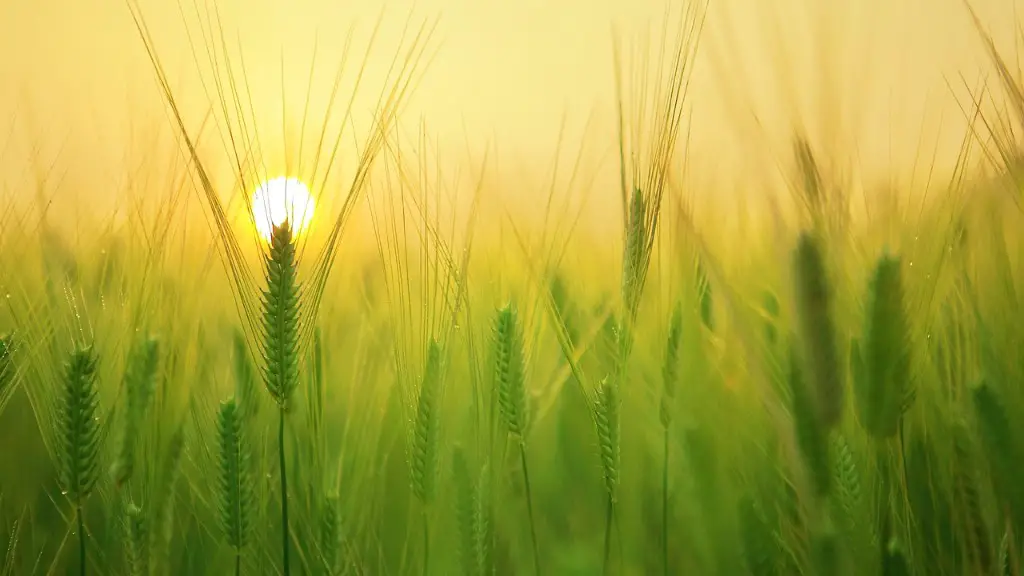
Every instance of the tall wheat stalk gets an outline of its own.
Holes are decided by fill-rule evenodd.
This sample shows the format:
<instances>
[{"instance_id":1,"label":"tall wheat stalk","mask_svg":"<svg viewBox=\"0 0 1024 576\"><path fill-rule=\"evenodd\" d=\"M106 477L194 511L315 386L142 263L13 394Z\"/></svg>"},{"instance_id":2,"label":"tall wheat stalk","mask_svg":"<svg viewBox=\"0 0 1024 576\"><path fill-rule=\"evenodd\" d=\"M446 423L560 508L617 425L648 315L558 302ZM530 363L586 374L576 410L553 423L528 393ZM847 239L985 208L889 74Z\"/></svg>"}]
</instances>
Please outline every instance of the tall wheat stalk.
<instances>
[{"instance_id":1,"label":"tall wheat stalk","mask_svg":"<svg viewBox=\"0 0 1024 576\"><path fill-rule=\"evenodd\" d=\"M97 357L91 346L80 348L73 352L65 367L63 394L57 410L59 427L59 472L62 491L73 504L79 545L79 575L87 574L87 539L83 508L98 479L100 433L97 414L99 406L96 382Z\"/></svg>"},{"instance_id":2,"label":"tall wheat stalk","mask_svg":"<svg viewBox=\"0 0 1024 576\"><path fill-rule=\"evenodd\" d=\"M262 299L263 373L265 385L278 408L278 432L277 436L279 459L282 536L282 571L286 576L290 574L290 544L288 488L285 431L290 402L299 380L300 288L297 278L296 247L289 222L273 227L269 249L264 257L265 269L265 288Z\"/></svg>"},{"instance_id":3,"label":"tall wheat stalk","mask_svg":"<svg viewBox=\"0 0 1024 576\"><path fill-rule=\"evenodd\" d=\"M440 404L443 352L441 344L433 338L429 344L417 399L411 451L412 490L421 507L423 531L423 575L428 574L430 565L430 509L435 499L438 469L440 434Z\"/></svg>"},{"instance_id":4,"label":"tall wheat stalk","mask_svg":"<svg viewBox=\"0 0 1024 576\"><path fill-rule=\"evenodd\" d=\"M254 489L250 473L249 460L250 454L240 409L232 397L221 404L217 420L217 432L220 450L219 473L220 516L223 533L234 554L234 575L239 576L241 572L242 552L247 543L249 530Z\"/></svg>"},{"instance_id":5,"label":"tall wheat stalk","mask_svg":"<svg viewBox=\"0 0 1024 576\"><path fill-rule=\"evenodd\" d=\"M662 500L661 505L662 509L661 538L663 573L667 576L669 572L669 476L670 456L669 445L674 402L678 383L679 373L680 352L682 341L682 308L677 304L674 309L671 317L667 339L662 372L663 387L659 413L663 429L662 480Z\"/></svg>"},{"instance_id":6,"label":"tall wheat stalk","mask_svg":"<svg viewBox=\"0 0 1024 576\"><path fill-rule=\"evenodd\" d=\"M523 338L516 307L510 303L497 311L493 324L494 370L494 381L499 403L500 415L510 435L517 441L523 478L533 553L535 575L541 573L538 539L534 514L526 447L529 424L529 400L525 384L526 368Z\"/></svg>"}]
</instances>

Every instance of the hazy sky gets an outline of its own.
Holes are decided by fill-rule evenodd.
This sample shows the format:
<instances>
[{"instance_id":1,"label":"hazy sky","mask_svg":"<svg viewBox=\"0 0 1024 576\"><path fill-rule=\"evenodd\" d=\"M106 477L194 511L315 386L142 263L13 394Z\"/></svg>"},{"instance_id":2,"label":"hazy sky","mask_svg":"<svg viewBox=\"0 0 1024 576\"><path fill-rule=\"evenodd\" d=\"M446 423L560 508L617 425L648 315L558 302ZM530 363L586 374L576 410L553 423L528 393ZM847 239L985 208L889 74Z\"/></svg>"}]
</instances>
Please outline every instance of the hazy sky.
<instances>
[{"instance_id":1,"label":"hazy sky","mask_svg":"<svg viewBox=\"0 0 1024 576\"><path fill-rule=\"evenodd\" d=\"M241 45L262 135L279 134L283 109L290 132L298 130L314 44L318 45L313 97L322 106L348 30L355 25L351 71L360 63L370 31L382 9L386 9L360 105L364 110L372 103L410 12L417 19L438 17L431 62L411 101L406 120L423 119L455 163L466 142L475 154L488 142L498 142L502 156L549 166L561 120L567 120L568 154L578 149L585 120L593 119L588 147L597 158L614 147L610 110L613 99L612 28L620 30L634 47L648 29L659 30L666 3L656 0L421 0L417 2L372 0L217 0L224 32L233 49ZM961 0L711 0L690 92L692 155L708 178L731 179L773 154L789 154L783 147L797 120L806 125L817 145L855 154L867 179L880 178L888 171L906 172L923 146L927 157L936 143L948 158L963 132L963 121L946 81L962 88L961 72L973 85L987 65ZM128 168L156 148L144 135L167 124L164 105L124 0L0 0L0 146L5 145L0 182L15 188L26 185L26 157L35 156L43 164L54 162L83 193L93 195L115 187ZM206 103L186 32L201 44L192 0L140 0L141 9L154 35L158 51L195 127ZM1012 0L974 0L974 4L1001 43L1011 39L1016 16ZM677 14L683 3L675 0L667 6ZM281 107L282 82L287 104Z\"/></svg>"}]
</instances>

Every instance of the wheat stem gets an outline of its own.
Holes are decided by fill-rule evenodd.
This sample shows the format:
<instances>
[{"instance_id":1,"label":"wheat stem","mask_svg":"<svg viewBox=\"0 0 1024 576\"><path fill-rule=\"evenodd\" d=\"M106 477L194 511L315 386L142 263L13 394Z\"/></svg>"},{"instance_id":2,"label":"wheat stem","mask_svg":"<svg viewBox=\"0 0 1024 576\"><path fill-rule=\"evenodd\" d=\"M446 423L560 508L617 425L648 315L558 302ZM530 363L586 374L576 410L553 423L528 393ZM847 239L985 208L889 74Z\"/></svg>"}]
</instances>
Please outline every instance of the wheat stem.
<instances>
[{"instance_id":1,"label":"wheat stem","mask_svg":"<svg viewBox=\"0 0 1024 576\"><path fill-rule=\"evenodd\" d=\"M286 576L290 573L289 554L290 545L289 538L289 520L287 474L285 444L285 433L286 413L283 407L279 411L278 442L279 448L280 485L281 501L282 535L282 552L283 572Z\"/></svg>"},{"instance_id":2,"label":"wheat stem","mask_svg":"<svg viewBox=\"0 0 1024 576\"><path fill-rule=\"evenodd\" d=\"M285 421L292 394L298 383L298 348L300 317L300 289L296 278L297 274L296 247L289 222L273 228L269 252L265 257L266 285L264 296L264 358L266 362L264 372L266 387L278 406L279 412L278 438L281 500L282 542L282 572L284 576L290 576L290 535L288 513L287 469L285 448Z\"/></svg>"},{"instance_id":3,"label":"wheat stem","mask_svg":"<svg viewBox=\"0 0 1024 576\"><path fill-rule=\"evenodd\" d=\"M607 498L606 519L603 548L603 574L607 576L610 572L611 541L612 537L612 528L614 517L614 499L610 493Z\"/></svg>"},{"instance_id":4,"label":"wheat stem","mask_svg":"<svg viewBox=\"0 0 1024 576\"><path fill-rule=\"evenodd\" d=\"M535 574L541 575L539 548L538 539L536 529L536 523L534 515L530 480L527 463L526 451L524 442L520 442L520 455L528 514L533 551Z\"/></svg>"},{"instance_id":5,"label":"wheat stem","mask_svg":"<svg viewBox=\"0 0 1024 576\"><path fill-rule=\"evenodd\" d=\"M663 431L662 503L662 532L661 536L663 569L663 575L668 576L669 572L669 548L668 544L669 508L669 426L665 425Z\"/></svg>"},{"instance_id":6,"label":"wheat stem","mask_svg":"<svg viewBox=\"0 0 1024 576\"><path fill-rule=\"evenodd\" d=\"M79 546L79 564L80 568L79 572L80 576L86 576L87 572L87 550L86 537L83 514L81 505L76 505L75 510L78 534Z\"/></svg>"},{"instance_id":7,"label":"wheat stem","mask_svg":"<svg viewBox=\"0 0 1024 576\"><path fill-rule=\"evenodd\" d=\"M422 534L423 538L423 575L428 576L429 572L430 558L430 544L429 521L429 512L425 503L422 509L422 516L423 520L422 524L423 528Z\"/></svg>"}]
</instances>

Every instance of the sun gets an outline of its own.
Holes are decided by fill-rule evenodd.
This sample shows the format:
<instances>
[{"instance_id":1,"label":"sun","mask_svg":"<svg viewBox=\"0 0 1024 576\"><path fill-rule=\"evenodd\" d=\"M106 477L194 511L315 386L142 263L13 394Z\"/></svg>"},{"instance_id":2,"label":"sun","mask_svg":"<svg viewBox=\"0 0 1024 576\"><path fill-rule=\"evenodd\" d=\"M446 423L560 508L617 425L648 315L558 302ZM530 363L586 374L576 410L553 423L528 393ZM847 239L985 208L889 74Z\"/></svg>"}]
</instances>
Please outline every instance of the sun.
<instances>
[{"instance_id":1,"label":"sun","mask_svg":"<svg viewBox=\"0 0 1024 576\"><path fill-rule=\"evenodd\" d=\"M253 218L258 232L267 242L271 239L273 228L287 221L291 224L293 234L298 235L306 231L311 223L314 212L314 202L308 186L296 178L282 176L263 181L253 194L252 203Z\"/></svg>"}]
</instances>

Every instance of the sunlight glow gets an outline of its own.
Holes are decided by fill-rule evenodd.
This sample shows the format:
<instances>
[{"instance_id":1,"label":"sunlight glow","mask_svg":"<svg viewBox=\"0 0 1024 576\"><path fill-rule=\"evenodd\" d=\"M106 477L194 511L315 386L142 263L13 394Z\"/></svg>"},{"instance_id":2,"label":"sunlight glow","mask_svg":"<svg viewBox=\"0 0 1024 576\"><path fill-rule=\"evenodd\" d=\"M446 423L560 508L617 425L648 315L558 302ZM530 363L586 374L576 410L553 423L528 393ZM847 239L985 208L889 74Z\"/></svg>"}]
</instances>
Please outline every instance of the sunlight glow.
<instances>
[{"instance_id":1,"label":"sunlight glow","mask_svg":"<svg viewBox=\"0 0 1024 576\"><path fill-rule=\"evenodd\" d=\"M291 223L293 234L301 235L310 226L314 213L314 202L308 186L296 178L282 176L265 181L257 189L253 195L252 208L254 220L258 233L269 242L274 227L286 221Z\"/></svg>"}]
</instances>

